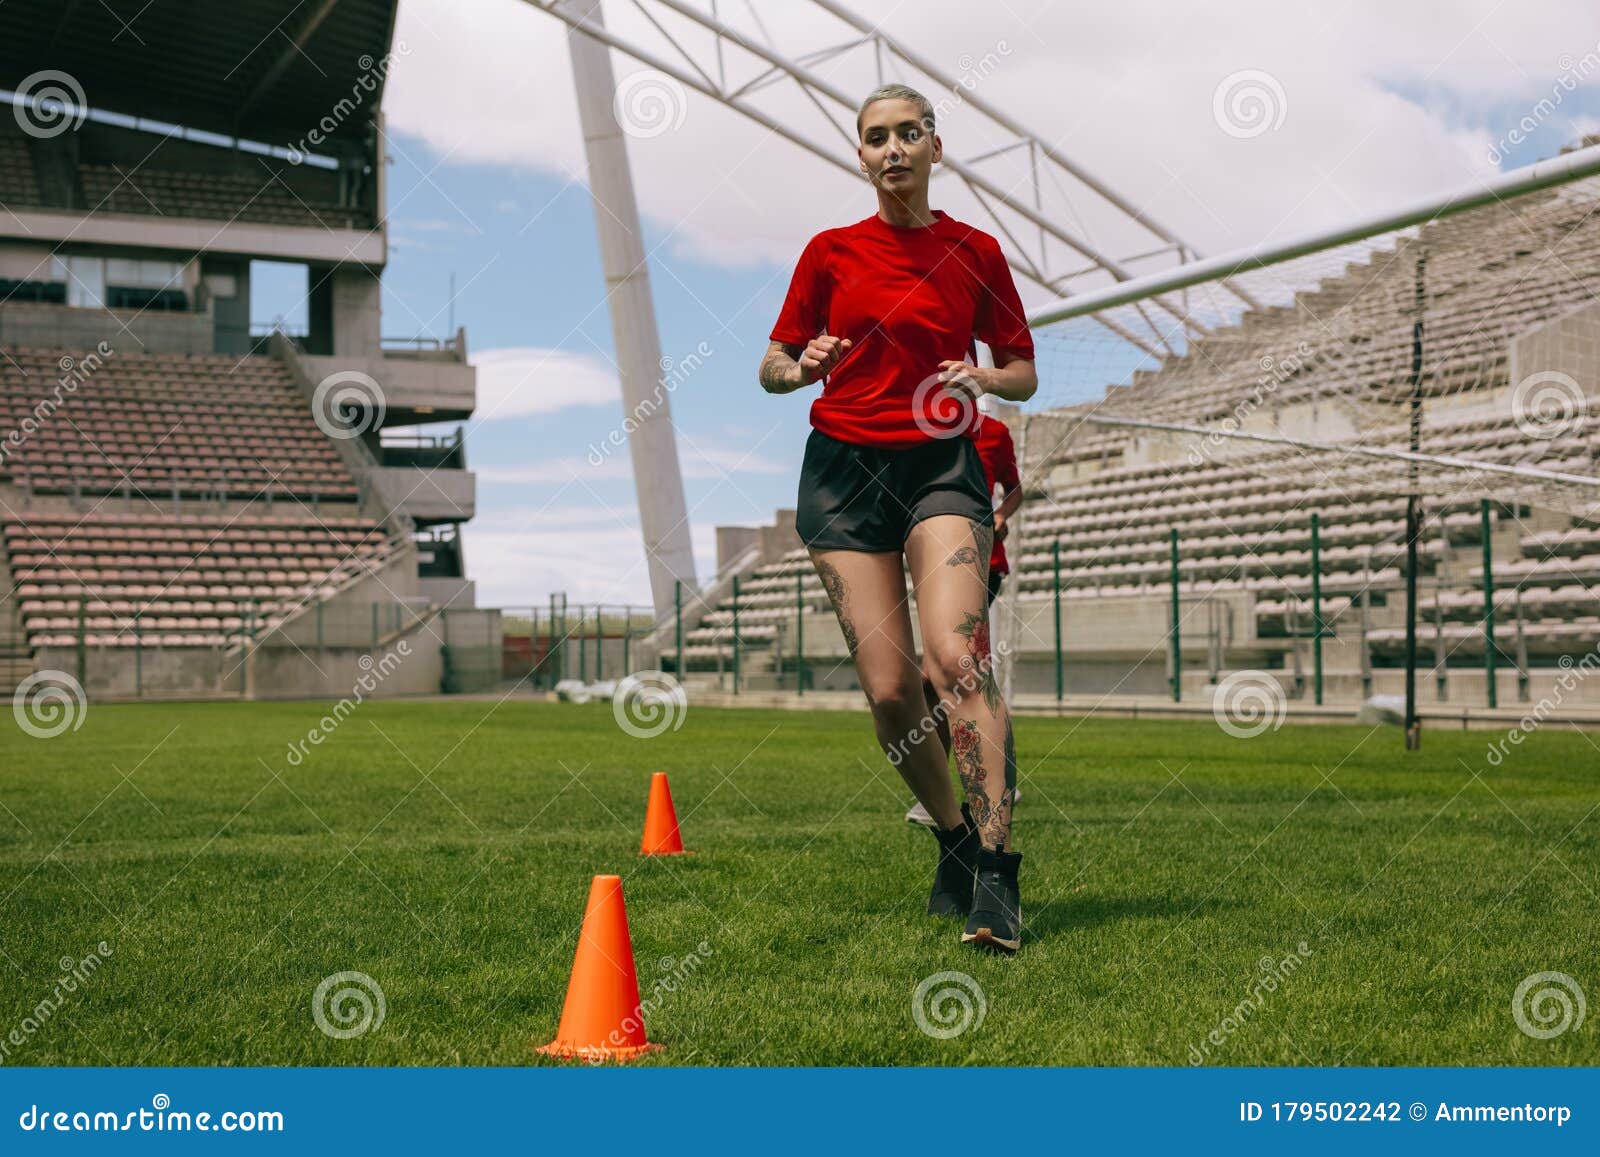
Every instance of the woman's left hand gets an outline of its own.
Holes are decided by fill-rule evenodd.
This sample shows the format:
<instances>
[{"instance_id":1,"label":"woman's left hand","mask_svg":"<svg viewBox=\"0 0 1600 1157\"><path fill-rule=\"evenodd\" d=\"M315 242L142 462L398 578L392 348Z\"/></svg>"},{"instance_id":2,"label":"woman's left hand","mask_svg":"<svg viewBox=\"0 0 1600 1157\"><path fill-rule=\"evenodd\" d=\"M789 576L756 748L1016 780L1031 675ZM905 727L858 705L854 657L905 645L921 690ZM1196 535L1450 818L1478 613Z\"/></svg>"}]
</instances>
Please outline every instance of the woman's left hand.
<instances>
[{"instance_id":1,"label":"woman's left hand","mask_svg":"<svg viewBox=\"0 0 1600 1157\"><path fill-rule=\"evenodd\" d=\"M939 378L950 395L969 399L975 404L978 398L988 391L983 376L988 372L986 367L979 367L960 360L941 361Z\"/></svg>"}]
</instances>

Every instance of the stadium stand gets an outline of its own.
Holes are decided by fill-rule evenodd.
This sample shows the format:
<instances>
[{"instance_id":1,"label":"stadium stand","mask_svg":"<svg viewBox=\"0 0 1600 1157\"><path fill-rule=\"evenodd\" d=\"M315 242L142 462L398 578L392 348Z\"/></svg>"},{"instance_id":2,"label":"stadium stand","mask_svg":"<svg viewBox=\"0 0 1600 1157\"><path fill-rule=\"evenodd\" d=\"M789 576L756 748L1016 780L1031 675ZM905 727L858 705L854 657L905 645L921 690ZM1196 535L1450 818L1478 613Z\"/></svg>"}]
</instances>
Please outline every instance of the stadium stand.
<instances>
[{"instance_id":1,"label":"stadium stand","mask_svg":"<svg viewBox=\"0 0 1600 1157\"><path fill-rule=\"evenodd\" d=\"M107 9L18 0L0 12L0 67L20 79L48 58L55 108L47 113L20 98L0 124L0 594L0 691L44 670L73 675L93 695L344 695L382 649L408 639L414 656L386 681L384 693L470 689L449 674L441 617L455 615L455 636L499 655L498 612L475 612L457 527L472 515L473 489L461 435L402 434L395 449L384 429L463 419L475 408L475 376L465 357L465 333L395 342L380 336L381 277L387 258L382 100L395 18L395 0L359 0L285 16L281 6L250 0L231 7L227 22L195 22L179 0L153 0L136 18L160 32L109 58L91 46L115 42L121 20ZM252 261L301 264L305 268L304 331L252 330ZM376 396L365 411L324 386L363 381Z\"/></svg>"},{"instance_id":2,"label":"stadium stand","mask_svg":"<svg viewBox=\"0 0 1600 1157\"><path fill-rule=\"evenodd\" d=\"M32 206L40 203L31 157L25 137L11 133L2 133L0 137L0 206Z\"/></svg>"},{"instance_id":3,"label":"stadium stand","mask_svg":"<svg viewBox=\"0 0 1600 1157\"><path fill-rule=\"evenodd\" d=\"M8 518L3 528L10 571L29 646L74 646L81 626L90 647L131 646L138 644L224 646L278 623L311 600L333 596L353 576L380 572L398 549L383 530L358 517L184 515L64 513Z\"/></svg>"},{"instance_id":4,"label":"stadium stand","mask_svg":"<svg viewBox=\"0 0 1600 1157\"><path fill-rule=\"evenodd\" d=\"M112 356L89 372L82 372L39 428L0 461L0 479L12 480L23 492L104 494L123 491L160 496L266 497L275 494L306 499L356 500L356 483L317 424L285 366L270 358L132 353ZM39 383L54 381L63 365L78 362L75 351L0 347L0 420L9 429L21 429L45 396Z\"/></svg>"},{"instance_id":5,"label":"stadium stand","mask_svg":"<svg viewBox=\"0 0 1600 1157\"><path fill-rule=\"evenodd\" d=\"M1516 207L1489 205L1425 226L1417 244L1427 248L1430 307L1428 372L1421 386L1425 398L1480 393L1508 385L1508 353L1513 340L1592 300L1600 279L1600 226L1592 199L1559 190L1520 200ZM1136 371L1130 385L1113 388L1117 410L1137 410L1141 416L1202 424L1233 415L1242 400L1258 392L1263 357L1285 364L1294 351L1309 347L1315 354L1276 384L1272 405L1283 409L1298 402L1359 392L1397 397L1409 366L1410 324L1391 286L1377 284L1392 273L1397 253L1379 250L1287 304L1246 311L1235 325L1220 328L1156 369ZM1064 444L1050 465L1079 461L1108 466L1131 444L1127 434L1112 431ZM1082 407L1068 407L1057 415L1068 423ZM1550 259L1559 244L1560 260Z\"/></svg>"},{"instance_id":6,"label":"stadium stand","mask_svg":"<svg viewBox=\"0 0 1600 1157\"><path fill-rule=\"evenodd\" d=\"M245 176L183 171L144 166L135 169L116 164L82 164L79 170L85 204L97 211L232 221L236 220L323 227L362 228L370 224L370 213L324 201L308 201L285 183L283 169L256 167Z\"/></svg>"}]
</instances>

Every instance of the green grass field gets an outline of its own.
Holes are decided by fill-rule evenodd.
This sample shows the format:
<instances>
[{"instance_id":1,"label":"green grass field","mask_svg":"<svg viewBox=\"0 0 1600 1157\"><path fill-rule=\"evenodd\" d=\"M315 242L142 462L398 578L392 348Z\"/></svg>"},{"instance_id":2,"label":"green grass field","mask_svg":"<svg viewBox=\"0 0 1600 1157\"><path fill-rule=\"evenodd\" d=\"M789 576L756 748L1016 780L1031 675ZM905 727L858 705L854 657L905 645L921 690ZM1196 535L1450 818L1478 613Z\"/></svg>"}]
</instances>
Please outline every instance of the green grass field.
<instances>
[{"instance_id":1,"label":"green grass field","mask_svg":"<svg viewBox=\"0 0 1600 1157\"><path fill-rule=\"evenodd\" d=\"M1512 1015L1513 992L1528 975L1558 970L1600 995L1599 737L1547 728L1490 768L1491 732L1429 732L1421 754L1404 757L1397 729L1293 725L1244 741L1203 722L1017 719L1024 796L1017 818L1028 939L1015 959L988 957L958 943L958 926L922 915L935 842L900 819L910 797L873 742L866 714L715 710L691 705L681 729L649 740L623 735L605 706L512 703L365 704L295 767L288 748L314 726L328 704L91 705L79 731L37 740L10 726L0 744L1 1038L15 1032L6 1065L513 1065L550 1063L531 1050L554 1035L591 876L622 874L641 986L648 996L666 961L699 961L648 1013L650 1038L668 1046L638 1064L1178 1064L1273 1064L1600 1064L1600 1014L1549 1040L1525 1035ZM343 970L369 974L385 995L384 1022L350 1040L326 1036L311 1014L318 982ZM919 981L941 971L964 972L983 993L984 1019L949 1040L919 1030L911 1002ZM690 856L646 860L636 856L650 771L668 771ZM106 942L100 968L41 1022L35 1013L62 973ZM1297 966L1263 990L1261 961L1302 951Z\"/></svg>"}]
</instances>

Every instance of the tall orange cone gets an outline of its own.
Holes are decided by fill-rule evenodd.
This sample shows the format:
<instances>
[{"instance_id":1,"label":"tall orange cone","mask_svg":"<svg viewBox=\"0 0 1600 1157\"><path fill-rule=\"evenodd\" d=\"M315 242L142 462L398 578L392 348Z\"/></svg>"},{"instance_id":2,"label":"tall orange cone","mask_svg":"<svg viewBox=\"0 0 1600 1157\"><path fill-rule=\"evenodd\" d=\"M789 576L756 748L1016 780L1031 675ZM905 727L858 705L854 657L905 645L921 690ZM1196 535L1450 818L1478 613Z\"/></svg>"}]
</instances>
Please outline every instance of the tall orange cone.
<instances>
[{"instance_id":1,"label":"tall orange cone","mask_svg":"<svg viewBox=\"0 0 1600 1157\"><path fill-rule=\"evenodd\" d=\"M665 772L655 772L652 776L640 853L646 855L686 854L686 850L683 845Z\"/></svg>"},{"instance_id":2,"label":"tall orange cone","mask_svg":"<svg viewBox=\"0 0 1600 1157\"><path fill-rule=\"evenodd\" d=\"M555 1040L536 1049L540 1053L560 1057L577 1057L589 1060L625 1060L662 1047L646 1039L636 973L619 875L597 875L593 879L562 1013Z\"/></svg>"}]
</instances>

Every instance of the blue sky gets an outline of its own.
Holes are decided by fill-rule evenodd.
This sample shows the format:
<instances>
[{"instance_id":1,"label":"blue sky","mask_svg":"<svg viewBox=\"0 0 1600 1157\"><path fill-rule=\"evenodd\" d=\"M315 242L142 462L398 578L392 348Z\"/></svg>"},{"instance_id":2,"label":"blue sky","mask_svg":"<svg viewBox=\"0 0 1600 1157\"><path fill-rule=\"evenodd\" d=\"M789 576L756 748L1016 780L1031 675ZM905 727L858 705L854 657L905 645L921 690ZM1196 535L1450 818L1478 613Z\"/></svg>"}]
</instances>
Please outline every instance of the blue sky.
<instances>
[{"instance_id":1,"label":"blue sky","mask_svg":"<svg viewBox=\"0 0 1600 1157\"><path fill-rule=\"evenodd\" d=\"M459 37L437 4L406 0L397 37L412 37L409 57L395 68L386 100L393 159L389 175L391 261L385 274L384 334L445 336L452 272L458 284L454 312L475 357L500 350L512 377L480 370L480 409L468 427L469 464L478 474L478 519L466 530L467 558L483 605L542 605L554 589L576 601L649 602L627 453L600 470L583 463L584 452L621 424L622 408L611 360L612 338L563 42L553 21L514 5L500 13L509 28L543 56L524 62L510 102L540 115L485 124L455 55L500 51ZM1142 43L1138 68L1170 72L1171 94L1131 92L1182 116L1138 117L1139 136L1084 118L1067 150L1211 253L1349 219L1488 172L1485 152L1555 87L1563 44L1578 58L1600 41L1593 17L1574 21L1564 36L1535 42L1514 13L1499 16L1506 30L1440 29L1434 47L1409 43L1364 55L1362 22L1384 26L1381 5L1332 29L1328 59L1282 56L1316 29L1249 29L1267 48L1208 49L1203 63L1182 40ZM740 118L694 96L682 137L628 142L645 227L662 353L676 361L703 344L712 352L671 396L700 577L711 573L717 524L757 525L793 501L812 390L775 399L761 392L754 373L799 250L810 233L874 213L872 192ZM1280 64L1288 111L1281 128L1253 140L1193 140L1183 121L1210 124L1210 94L1221 76L1265 61ZM1009 75L991 80L994 98L1043 132L1052 128L1052 111L1027 100L1067 42L1048 27L1058 14L1042 3L1013 35ZM1525 164L1600 126L1600 100L1587 82L1517 146L1504 147L1503 169ZM256 279L258 319L297 309L299 280L261 268ZM923 29L929 43L961 34L954 29ZM614 56L619 80L638 67Z\"/></svg>"}]
</instances>

